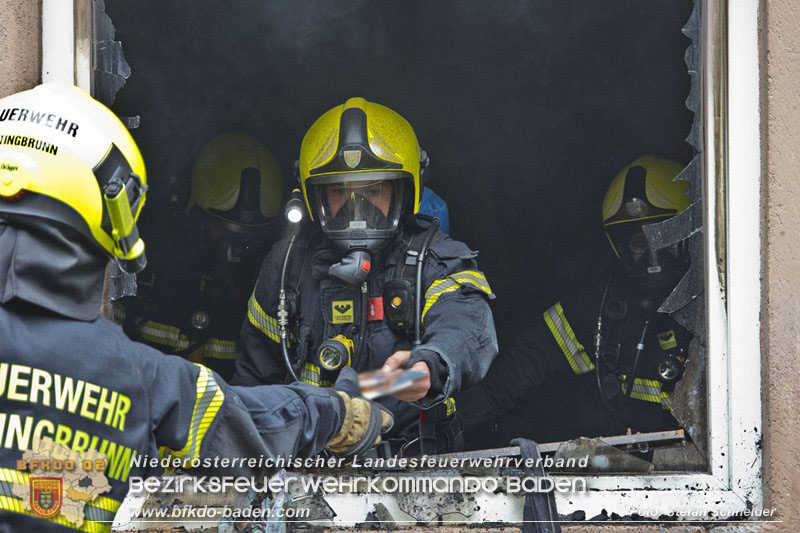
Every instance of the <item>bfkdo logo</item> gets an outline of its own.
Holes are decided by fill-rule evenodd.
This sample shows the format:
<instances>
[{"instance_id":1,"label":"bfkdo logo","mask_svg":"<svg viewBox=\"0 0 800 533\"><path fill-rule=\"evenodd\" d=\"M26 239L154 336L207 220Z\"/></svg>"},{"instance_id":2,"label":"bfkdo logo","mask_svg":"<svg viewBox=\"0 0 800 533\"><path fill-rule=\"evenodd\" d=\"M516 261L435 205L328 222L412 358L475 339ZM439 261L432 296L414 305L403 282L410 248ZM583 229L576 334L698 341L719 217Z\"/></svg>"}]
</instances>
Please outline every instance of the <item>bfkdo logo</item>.
<instances>
[{"instance_id":1,"label":"bfkdo logo","mask_svg":"<svg viewBox=\"0 0 800 533\"><path fill-rule=\"evenodd\" d=\"M61 508L62 504L62 478L36 477L32 477L29 479L30 487L30 504L33 512L38 516L44 518L50 518L55 516Z\"/></svg>"}]
</instances>

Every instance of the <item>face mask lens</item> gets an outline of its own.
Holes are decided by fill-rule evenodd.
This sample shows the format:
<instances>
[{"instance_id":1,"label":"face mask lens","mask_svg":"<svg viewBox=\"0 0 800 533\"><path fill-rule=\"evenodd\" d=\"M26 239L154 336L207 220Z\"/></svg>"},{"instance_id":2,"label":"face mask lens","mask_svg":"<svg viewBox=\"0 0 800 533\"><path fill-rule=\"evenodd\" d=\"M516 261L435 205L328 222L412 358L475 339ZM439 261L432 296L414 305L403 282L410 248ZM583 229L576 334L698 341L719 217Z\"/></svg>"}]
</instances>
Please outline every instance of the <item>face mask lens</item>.
<instances>
[{"instance_id":1,"label":"face mask lens","mask_svg":"<svg viewBox=\"0 0 800 533\"><path fill-rule=\"evenodd\" d=\"M392 230L397 224L402 203L403 191L400 180L377 180L375 181L357 181L327 184L318 186L317 191L320 197L320 211L325 229L330 231L365 230Z\"/></svg>"},{"instance_id":2,"label":"face mask lens","mask_svg":"<svg viewBox=\"0 0 800 533\"><path fill-rule=\"evenodd\" d=\"M649 245L643 232L639 231L631 236L628 241L628 250L632 256L639 258L651 252Z\"/></svg>"},{"instance_id":3,"label":"face mask lens","mask_svg":"<svg viewBox=\"0 0 800 533\"><path fill-rule=\"evenodd\" d=\"M642 225L638 224L622 224L609 228L609 233L628 277L644 292L651 293L658 293L659 297L666 296L679 280L688 267L688 258L683 245L679 243L659 250L653 250L645 237Z\"/></svg>"}]
</instances>

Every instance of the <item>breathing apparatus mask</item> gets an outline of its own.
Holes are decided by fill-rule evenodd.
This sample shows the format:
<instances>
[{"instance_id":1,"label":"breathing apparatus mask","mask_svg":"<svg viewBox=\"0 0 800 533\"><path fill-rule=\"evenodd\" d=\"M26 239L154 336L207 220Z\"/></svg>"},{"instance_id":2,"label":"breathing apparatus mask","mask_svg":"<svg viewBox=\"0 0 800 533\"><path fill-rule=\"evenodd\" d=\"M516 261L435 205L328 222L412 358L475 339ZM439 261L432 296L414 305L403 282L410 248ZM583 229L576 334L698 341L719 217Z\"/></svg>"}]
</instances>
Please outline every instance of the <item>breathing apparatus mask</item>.
<instances>
[{"instance_id":1,"label":"breathing apparatus mask","mask_svg":"<svg viewBox=\"0 0 800 533\"><path fill-rule=\"evenodd\" d=\"M350 287L356 288L366 281L374 256L389 242L397 236L401 228L401 220L404 205L408 197L407 190L409 183L404 174L395 172L372 172L368 173L337 174L309 180L309 188L314 199L322 230L327 238L345 255L341 260L330 267L329 274L332 278Z\"/></svg>"},{"instance_id":2,"label":"breathing apparatus mask","mask_svg":"<svg viewBox=\"0 0 800 533\"><path fill-rule=\"evenodd\" d=\"M665 299L674 288L686 272L689 266L689 256L684 241L658 250L652 248L643 231L643 224L638 222L632 222L610 227L608 231L609 237L618 253L626 276L631 282L636 291L642 295L652 298L657 305Z\"/></svg>"},{"instance_id":3,"label":"breathing apparatus mask","mask_svg":"<svg viewBox=\"0 0 800 533\"><path fill-rule=\"evenodd\" d=\"M262 255L267 245L273 241L277 231L277 224L264 225L255 227L241 226L210 216L205 216L205 235L209 253L214 264L233 266L242 262L243 257L250 257Z\"/></svg>"},{"instance_id":4,"label":"breathing apparatus mask","mask_svg":"<svg viewBox=\"0 0 800 533\"><path fill-rule=\"evenodd\" d=\"M635 290L657 307L670 293L690 266L685 242L656 250L652 248L643 231L643 225L659 223L676 215L689 207L691 202L687 194L688 182L675 179L684 167L679 163L654 156L646 155L638 158L618 173L609 186L603 200L602 210L603 222L610 242Z\"/></svg>"},{"instance_id":5,"label":"breathing apparatus mask","mask_svg":"<svg viewBox=\"0 0 800 533\"><path fill-rule=\"evenodd\" d=\"M209 252L214 263L219 266L232 266L241 262L245 255L257 256L262 254L267 245L271 243L277 235L279 221L278 217L265 217L261 211L260 206L262 180L259 169L250 167L242 170L237 194L228 199L229 206L221 202L217 207L207 206L203 209L196 205L192 207L193 211L202 213L202 224Z\"/></svg>"}]
</instances>

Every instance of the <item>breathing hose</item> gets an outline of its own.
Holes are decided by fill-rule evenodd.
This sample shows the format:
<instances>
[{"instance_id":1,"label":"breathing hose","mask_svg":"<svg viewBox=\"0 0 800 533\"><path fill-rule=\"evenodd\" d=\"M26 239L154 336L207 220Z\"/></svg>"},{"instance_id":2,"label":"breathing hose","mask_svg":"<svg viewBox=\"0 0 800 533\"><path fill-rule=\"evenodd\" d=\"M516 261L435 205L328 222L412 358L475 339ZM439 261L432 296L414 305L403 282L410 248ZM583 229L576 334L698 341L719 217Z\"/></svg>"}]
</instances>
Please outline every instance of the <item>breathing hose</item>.
<instances>
[{"instance_id":1,"label":"breathing hose","mask_svg":"<svg viewBox=\"0 0 800 533\"><path fill-rule=\"evenodd\" d=\"M293 381L300 381L292 364L288 349L288 334L287 327L289 322L285 288L285 279L287 267L291 251L294 244L297 233L295 231L291 236L284 259L281 271L278 310L278 320L281 348L285 366L291 376Z\"/></svg>"}]
</instances>

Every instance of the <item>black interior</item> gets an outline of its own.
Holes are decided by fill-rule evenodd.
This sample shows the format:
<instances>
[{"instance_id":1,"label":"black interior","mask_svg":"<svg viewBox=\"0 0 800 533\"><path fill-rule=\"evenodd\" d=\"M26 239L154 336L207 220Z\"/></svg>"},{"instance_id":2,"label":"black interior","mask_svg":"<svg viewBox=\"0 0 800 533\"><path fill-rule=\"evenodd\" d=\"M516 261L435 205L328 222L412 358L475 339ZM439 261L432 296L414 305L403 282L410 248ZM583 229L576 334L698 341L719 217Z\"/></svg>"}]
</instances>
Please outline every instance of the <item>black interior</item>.
<instances>
[{"instance_id":1,"label":"black interior","mask_svg":"<svg viewBox=\"0 0 800 533\"><path fill-rule=\"evenodd\" d=\"M187 0L154 3L149 0L106 0L106 7L133 72L112 107L121 116L140 115L142 125L133 132L148 165L151 191L142 233L151 246L162 246L159 222L174 191L167 178L177 176L180 193L187 193L193 159L203 143L225 130L246 130L268 145L286 170L287 187L304 132L321 113L353 96L362 96L393 108L409 120L431 159L430 186L449 203L451 234L481 252L479 262L498 297L493 306L502 351L518 329L612 256L600 223L600 201L610 179L633 158L650 153L688 163L692 148L685 141L693 115L684 105L690 89L684 53L690 42L680 31L691 12L692 0L556 0L410 0L387 2L360 0L238 0L234 2Z\"/></svg>"}]
</instances>

